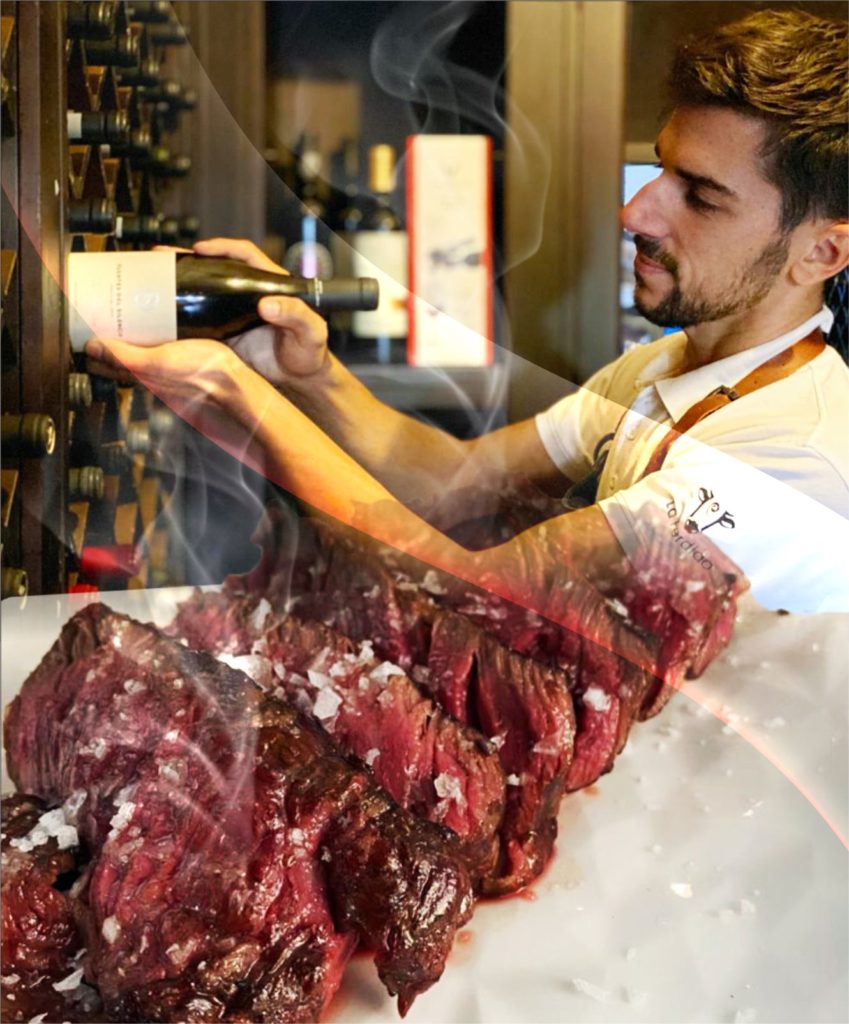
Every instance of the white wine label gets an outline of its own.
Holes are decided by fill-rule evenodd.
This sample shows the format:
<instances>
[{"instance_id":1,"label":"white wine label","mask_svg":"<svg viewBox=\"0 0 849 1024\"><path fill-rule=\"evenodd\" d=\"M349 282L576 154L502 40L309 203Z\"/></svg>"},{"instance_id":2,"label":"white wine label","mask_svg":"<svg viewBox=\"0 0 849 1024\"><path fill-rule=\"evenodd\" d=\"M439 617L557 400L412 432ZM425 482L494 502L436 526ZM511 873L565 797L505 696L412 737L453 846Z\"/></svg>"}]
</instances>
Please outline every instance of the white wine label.
<instances>
[{"instance_id":1,"label":"white wine label","mask_svg":"<svg viewBox=\"0 0 849 1024\"><path fill-rule=\"evenodd\" d=\"M164 252L147 252L72 253L68 260L68 285L69 333L73 351L82 351L87 340L93 337L117 339L141 345L152 345L175 340L177 336L175 253Z\"/></svg>"},{"instance_id":2,"label":"white wine label","mask_svg":"<svg viewBox=\"0 0 849 1024\"><path fill-rule=\"evenodd\" d=\"M82 114L78 112L74 112L68 111L67 118L68 136L70 140L80 140L82 133Z\"/></svg>"},{"instance_id":3,"label":"white wine label","mask_svg":"<svg viewBox=\"0 0 849 1024\"><path fill-rule=\"evenodd\" d=\"M406 338L408 326L407 251L407 234L402 231L361 231L353 234L352 273L354 277L372 277L378 279L380 295L378 308L373 311L355 311L352 316L352 328L355 336L366 338L380 337Z\"/></svg>"}]
</instances>

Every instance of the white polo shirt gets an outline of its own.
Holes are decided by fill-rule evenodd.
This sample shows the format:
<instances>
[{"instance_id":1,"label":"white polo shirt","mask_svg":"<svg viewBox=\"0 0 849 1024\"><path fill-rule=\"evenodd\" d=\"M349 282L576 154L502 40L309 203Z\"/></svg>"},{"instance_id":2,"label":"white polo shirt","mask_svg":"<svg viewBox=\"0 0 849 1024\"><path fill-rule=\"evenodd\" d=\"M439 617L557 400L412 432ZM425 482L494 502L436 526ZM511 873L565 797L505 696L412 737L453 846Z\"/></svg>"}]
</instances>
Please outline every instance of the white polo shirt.
<instances>
[{"instance_id":1,"label":"white polo shirt","mask_svg":"<svg viewBox=\"0 0 849 1024\"><path fill-rule=\"evenodd\" d=\"M737 399L700 421L672 445L660 470L641 480L641 474L670 425L719 385L733 387L751 371L820 326L827 333L834 317L827 308L773 341L681 374L686 342L683 331L633 349L595 374L582 388L537 416L536 423L543 445L557 467L573 481L590 471L597 442L606 434L615 433L599 484L598 503L625 551L632 550L651 509L666 517L671 539L700 560L710 552L698 539L706 536L746 572L757 600L766 607L800 612L849 611L849 370L837 352L829 347L793 374Z\"/></svg>"}]
</instances>

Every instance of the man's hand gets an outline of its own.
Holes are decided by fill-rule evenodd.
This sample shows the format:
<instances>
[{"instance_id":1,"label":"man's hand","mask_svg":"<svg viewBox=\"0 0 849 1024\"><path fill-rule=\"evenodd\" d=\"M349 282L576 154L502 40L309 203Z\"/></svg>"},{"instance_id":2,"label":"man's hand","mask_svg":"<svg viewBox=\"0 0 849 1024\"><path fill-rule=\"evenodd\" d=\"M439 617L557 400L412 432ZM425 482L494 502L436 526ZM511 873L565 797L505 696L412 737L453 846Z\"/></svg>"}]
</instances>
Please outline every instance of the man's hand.
<instances>
[{"instance_id":1,"label":"man's hand","mask_svg":"<svg viewBox=\"0 0 849 1024\"><path fill-rule=\"evenodd\" d=\"M229 346L247 364L276 386L296 384L325 370L329 363L327 324L322 317L300 300L289 297L263 297L257 309L269 325L249 331L230 341ZM288 273L268 258L258 247L248 240L216 238L195 243L194 250L198 255L223 257L240 260L255 268L282 274Z\"/></svg>"}]
</instances>

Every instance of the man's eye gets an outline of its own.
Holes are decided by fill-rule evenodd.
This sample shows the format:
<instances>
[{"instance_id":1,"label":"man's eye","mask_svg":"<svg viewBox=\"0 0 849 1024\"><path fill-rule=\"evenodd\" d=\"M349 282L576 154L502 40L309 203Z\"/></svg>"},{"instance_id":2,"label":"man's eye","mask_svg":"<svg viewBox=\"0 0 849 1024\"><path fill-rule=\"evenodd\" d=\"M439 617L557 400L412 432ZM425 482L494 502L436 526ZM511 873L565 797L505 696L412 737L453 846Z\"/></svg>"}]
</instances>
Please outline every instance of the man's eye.
<instances>
[{"instance_id":1,"label":"man's eye","mask_svg":"<svg viewBox=\"0 0 849 1024\"><path fill-rule=\"evenodd\" d=\"M707 213L716 211L719 208L700 197L696 191L686 191L685 200L688 206L697 211Z\"/></svg>"}]
</instances>

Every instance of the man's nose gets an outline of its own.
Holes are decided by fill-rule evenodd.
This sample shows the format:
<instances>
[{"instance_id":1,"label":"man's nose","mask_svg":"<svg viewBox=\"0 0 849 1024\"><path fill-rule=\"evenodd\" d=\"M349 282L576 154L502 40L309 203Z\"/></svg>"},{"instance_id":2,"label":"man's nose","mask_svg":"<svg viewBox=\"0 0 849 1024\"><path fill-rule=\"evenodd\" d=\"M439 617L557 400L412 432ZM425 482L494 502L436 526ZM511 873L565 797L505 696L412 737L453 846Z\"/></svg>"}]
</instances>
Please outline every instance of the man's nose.
<instances>
[{"instance_id":1,"label":"man's nose","mask_svg":"<svg viewBox=\"0 0 849 1024\"><path fill-rule=\"evenodd\" d=\"M633 235L641 235L658 238L663 237L666 232L665 220L661 211L659 179L654 179L642 187L620 211L620 221L624 230Z\"/></svg>"}]
</instances>

